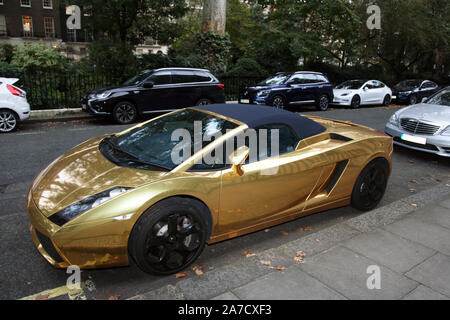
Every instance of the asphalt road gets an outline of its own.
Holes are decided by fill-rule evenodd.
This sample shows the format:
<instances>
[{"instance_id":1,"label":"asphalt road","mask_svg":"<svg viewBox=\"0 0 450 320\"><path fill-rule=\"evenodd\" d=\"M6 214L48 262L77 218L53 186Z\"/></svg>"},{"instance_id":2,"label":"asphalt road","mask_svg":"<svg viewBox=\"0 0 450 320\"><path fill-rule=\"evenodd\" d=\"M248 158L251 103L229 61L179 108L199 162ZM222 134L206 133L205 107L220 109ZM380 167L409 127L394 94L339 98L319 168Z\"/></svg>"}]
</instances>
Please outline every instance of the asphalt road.
<instances>
[{"instance_id":1,"label":"asphalt road","mask_svg":"<svg viewBox=\"0 0 450 320\"><path fill-rule=\"evenodd\" d=\"M76 145L92 137L123 130L129 127L117 125L102 119L90 119L62 122L37 122L24 124L14 133L0 135L0 165L2 169L0 175L0 299L16 299L39 293L45 290L57 288L65 285L68 276L64 270L54 269L39 255L32 242L29 232L29 223L25 208L25 196L33 178L45 167L56 158ZM307 217L262 231L206 247L197 263L206 271L244 258L240 253L244 251L254 252L271 248L320 230L337 222L354 217L361 213L349 207L345 207ZM393 171L386 194L380 205L384 205L442 183L450 177L450 160L429 154L396 147L393 159ZM129 267L99 270L87 270L82 272L83 280L89 279L96 286L84 291L88 299L107 299L113 296L123 299L178 281L174 276L154 277L141 272L135 265ZM305 107L300 113L317 115L342 120L348 120L383 131L385 124L397 107L386 108L332 109L326 112L317 112ZM297 231L301 227L310 227L310 231ZM57 299L68 299L68 295L62 295ZM194 272L190 271L188 277L195 277Z\"/></svg>"}]
</instances>

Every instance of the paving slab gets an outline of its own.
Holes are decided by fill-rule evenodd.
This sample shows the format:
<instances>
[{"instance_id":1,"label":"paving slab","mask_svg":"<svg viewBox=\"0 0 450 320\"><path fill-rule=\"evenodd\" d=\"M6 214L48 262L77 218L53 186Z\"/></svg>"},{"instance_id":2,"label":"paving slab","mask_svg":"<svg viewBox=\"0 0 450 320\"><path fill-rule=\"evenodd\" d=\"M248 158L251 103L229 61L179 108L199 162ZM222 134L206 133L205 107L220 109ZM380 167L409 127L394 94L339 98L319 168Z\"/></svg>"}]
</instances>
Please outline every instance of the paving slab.
<instances>
[{"instance_id":1,"label":"paving slab","mask_svg":"<svg viewBox=\"0 0 450 320\"><path fill-rule=\"evenodd\" d=\"M250 300L341 300L346 298L332 290L319 281L313 278L294 266L292 266L283 271L275 272L261 277L239 288L233 290L234 294L241 299Z\"/></svg>"},{"instance_id":2,"label":"paving slab","mask_svg":"<svg viewBox=\"0 0 450 320\"><path fill-rule=\"evenodd\" d=\"M416 218L408 217L385 227L385 229L406 239L414 241L441 252L450 256L450 230L440 226L422 221Z\"/></svg>"},{"instance_id":3,"label":"paving slab","mask_svg":"<svg viewBox=\"0 0 450 320\"><path fill-rule=\"evenodd\" d=\"M308 259L302 264L297 265L299 268L333 289L350 299L372 300L387 299L400 299L418 286L418 283L399 274L383 266L380 266L381 282L381 289L368 289L367 284L368 278L373 274L367 274L368 266L376 266L377 262L373 261L342 246L338 246L318 255Z\"/></svg>"},{"instance_id":4,"label":"paving slab","mask_svg":"<svg viewBox=\"0 0 450 320\"><path fill-rule=\"evenodd\" d=\"M438 253L425 261L405 274L409 277L448 297L450 297L450 257L440 253Z\"/></svg>"},{"instance_id":5,"label":"paving slab","mask_svg":"<svg viewBox=\"0 0 450 320\"><path fill-rule=\"evenodd\" d=\"M445 227L450 229L450 209L444 207L439 205L432 205L434 206L429 206L425 209L419 210L411 214L412 217L416 218L425 222L433 223L437 225Z\"/></svg>"},{"instance_id":6,"label":"paving slab","mask_svg":"<svg viewBox=\"0 0 450 320\"><path fill-rule=\"evenodd\" d=\"M450 199L448 199L446 200L441 202L440 205L446 208L450 209Z\"/></svg>"},{"instance_id":7,"label":"paving slab","mask_svg":"<svg viewBox=\"0 0 450 320\"><path fill-rule=\"evenodd\" d=\"M410 293L403 298L402 300L449 300L450 298L443 295L423 285L420 285Z\"/></svg>"},{"instance_id":8,"label":"paving slab","mask_svg":"<svg viewBox=\"0 0 450 320\"><path fill-rule=\"evenodd\" d=\"M212 300L238 300L240 299L233 294L233 293L228 291L222 294L211 299Z\"/></svg>"},{"instance_id":9,"label":"paving slab","mask_svg":"<svg viewBox=\"0 0 450 320\"><path fill-rule=\"evenodd\" d=\"M182 292L176 286L172 285L167 285L165 286L152 291L135 296L129 299L130 300L184 300L185 298Z\"/></svg>"},{"instance_id":10,"label":"paving slab","mask_svg":"<svg viewBox=\"0 0 450 320\"><path fill-rule=\"evenodd\" d=\"M436 253L436 251L414 242L402 238L392 233L379 229L372 231L353 238L343 243L344 246L373 260L391 269L400 273L406 272Z\"/></svg>"}]
</instances>

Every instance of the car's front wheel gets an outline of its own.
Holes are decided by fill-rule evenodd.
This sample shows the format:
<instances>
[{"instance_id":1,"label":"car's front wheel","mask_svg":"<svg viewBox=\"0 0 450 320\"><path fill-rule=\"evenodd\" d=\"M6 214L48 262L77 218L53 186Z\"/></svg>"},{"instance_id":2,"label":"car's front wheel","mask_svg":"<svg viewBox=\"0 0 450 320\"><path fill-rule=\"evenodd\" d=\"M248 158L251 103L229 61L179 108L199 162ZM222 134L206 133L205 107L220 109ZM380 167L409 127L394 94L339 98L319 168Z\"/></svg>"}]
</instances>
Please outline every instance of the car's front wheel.
<instances>
[{"instance_id":1,"label":"car's front wheel","mask_svg":"<svg viewBox=\"0 0 450 320\"><path fill-rule=\"evenodd\" d=\"M140 269L151 274L162 275L166 275L176 273L183 270L196 260L203 250L207 239L208 231L210 224L208 217L209 213L203 204L196 200L179 197L174 197L159 202L146 211L139 219L135 225L130 236L129 243L129 253Z\"/></svg>"},{"instance_id":2,"label":"car's front wheel","mask_svg":"<svg viewBox=\"0 0 450 320\"><path fill-rule=\"evenodd\" d=\"M129 124L134 122L137 118L137 110L135 106L131 103L126 101L122 102L120 102L114 107L113 112L113 117L115 121L121 124Z\"/></svg>"},{"instance_id":3,"label":"car's front wheel","mask_svg":"<svg viewBox=\"0 0 450 320\"><path fill-rule=\"evenodd\" d=\"M361 102L361 98L357 95L355 95L352 99L351 103L351 107L354 109L356 109L360 107Z\"/></svg>"},{"instance_id":4,"label":"car's front wheel","mask_svg":"<svg viewBox=\"0 0 450 320\"><path fill-rule=\"evenodd\" d=\"M9 110L0 110L0 132L5 133L10 132L16 129L19 120L16 114L13 112Z\"/></svg>"},{"instance_id":5,"label":"car's front wheel","mask_svg":"<svg viewBox=\"0 0 450 320\"><path fill-rule=\"evenodd\" d=\"M317 109L320 111L326 111L328 109L330 100L327 95L321 95L317 103Z\"/></svg>"},{"instance_id":6,"label":"car's front wheel","mask_svg":"<svg viewBox=\"0 0 450 320\"><path fill-rule=\"evenodd\" d=\"M410 105L414 105L416 104L418 100L416 95L412 94L414 95L411 95L409 99L409 103Z\"/></svg>"},{"instance_id":7,"label":"car's front wheel","mask_svg":"<svg viewBox=\"0 0 450 320\"><path fill-rule=\"evenodd\" d=\"M390 95L386 95L383 101L383 105L385 106L389 106L391 104L392 100L391 96Z\"/></svg>"},{"instance_id":8,"label":"car's front wheel","mask_svg":"<svg viewBox=\"0 0 450 320\"><path fill-rule=\"evenodd\" d=\"M352 192L351 201L352 206L357 209L363 211L368 211L374 209L380 202L385 192L389 174L389 166L387 160L381 158L377 158L368 164L361 172L357 179Z\"/></svg>"},{"instance_id":9,"label":"car's front wheel","mask_svg":"<svg viewBox=\"0 0 450 320\"><path fill-rule=\"evenodd\" d=\"M284 109L286 106L286 102L283 96L277 95L272 100L271 105L276 108L280 109Z\"/></svg>"}]
</instances>

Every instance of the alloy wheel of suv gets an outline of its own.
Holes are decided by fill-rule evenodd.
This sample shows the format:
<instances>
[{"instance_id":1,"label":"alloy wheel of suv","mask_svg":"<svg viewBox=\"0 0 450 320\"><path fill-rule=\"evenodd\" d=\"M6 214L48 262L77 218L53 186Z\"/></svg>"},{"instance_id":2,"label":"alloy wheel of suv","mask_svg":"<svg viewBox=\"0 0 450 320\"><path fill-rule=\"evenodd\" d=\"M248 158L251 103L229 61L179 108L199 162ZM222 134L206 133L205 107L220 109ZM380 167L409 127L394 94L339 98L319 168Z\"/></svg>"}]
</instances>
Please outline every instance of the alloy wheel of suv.
<instances>
[{"instance_id":1,"label":"alloy wheel of suv","mask_svg":"<svg viewBox=\"0 0 450 320\"><path fill-rule=\"evenodd\" d=\"M323 95L319 97L318 108L320 111L326 111L328 108L329 104L329 100L328 96L324 95Z\"/></svg>"},{"instance_id":2,"label":"alloy wheel of suv","mask_svg":"<svg viewBox=\"0 0 450 320\"><path fill-rule=\"evenodd\" d=\"M413 94L413 95L410 96L409 101L410 105L415 105L417 102L417 96Z\"/></svg>"},{"instance_id":3,"label":"alloy wheel of suv","mask_svg":"<svg viewBox=\"0 0 450 320\"><path fill-rule=\"evenodd\" d=\"M285 102L283 97L279 96L275 96L272 101L272 106L276 108L283 109L284 109L285 106Z\"/></svg>"},{"instance_id":4,"label":"alloy wheel of suv","mask_svg":"<svg viewBox=\"0 0 450 320\"><path fill-rule=\"evenodd\" d=\"M17 116L12 112L7 110L1 110L0 113L0 132L4 132L4 133L13 131L16 127L18 122Z\"/></svg>"},{"instance_id":5,"label":"alloy wheel of suv","mask_svg":"<svg viewBox=\"0 0 450 320\"><path fill-rule=\"evenodd\" d=\"M135 121L137 117L137 112L136 107L132 104L128 102L120 102L115 107L113 112L113 116L116 121L121 124L127 124L131 123Z\"/></svg>"}]
</instances>

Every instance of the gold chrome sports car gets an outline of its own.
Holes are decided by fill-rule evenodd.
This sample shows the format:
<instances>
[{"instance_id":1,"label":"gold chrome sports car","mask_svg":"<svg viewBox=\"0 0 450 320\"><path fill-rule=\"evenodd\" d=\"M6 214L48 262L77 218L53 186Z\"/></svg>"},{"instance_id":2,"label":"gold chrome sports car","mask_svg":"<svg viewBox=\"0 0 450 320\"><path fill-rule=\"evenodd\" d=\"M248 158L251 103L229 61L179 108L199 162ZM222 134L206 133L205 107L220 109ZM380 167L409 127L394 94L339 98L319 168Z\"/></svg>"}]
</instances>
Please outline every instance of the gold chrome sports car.
<instances>
[{"instance_id":1,"label":"gold chrome sports car","mask_svg":"<svg viewBox=\"0 0 450 320\"><path fill-rule=\"evenodd\" d=\"M291 112L264 106L244 105L211 105L179 110L145 122L123 132L92 139L78 146L52 163L36 177L28 193L27 206L31 223L31 235L40 253L54 266L63 268L72 265L88 268L120 266L128 265L131 257L142 270L155 274L170 274L184 269L200 255L205 245L232 238L314 213L351 204L361 210L370 210L377 206L384 193L391 170L392 139L372 129L346 122L313 117L304 117ZM269 145L279 145L265 155L261 153L264 139L271 136ZM257 132L257 140L249 139L249 132ZM181 139L193 134L195 139ZM244 135L243 143L236 143Z\"/></svg>"}]
</instances>

